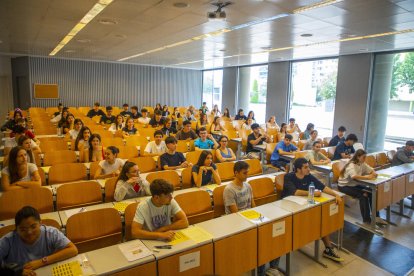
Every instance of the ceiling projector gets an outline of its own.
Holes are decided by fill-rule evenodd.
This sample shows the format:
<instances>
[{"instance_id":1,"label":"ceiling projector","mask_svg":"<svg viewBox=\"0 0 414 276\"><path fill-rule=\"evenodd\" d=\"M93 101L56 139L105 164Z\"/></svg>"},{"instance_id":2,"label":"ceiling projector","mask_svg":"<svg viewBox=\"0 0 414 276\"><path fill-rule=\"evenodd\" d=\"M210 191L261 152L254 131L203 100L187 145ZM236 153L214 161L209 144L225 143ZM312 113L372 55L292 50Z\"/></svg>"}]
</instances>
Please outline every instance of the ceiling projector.
<instances>
[{"instance_id":1,"label":"ceiling projector","mask_svg":"<svg viewBox=\"0 0 414 276\"><path fill-rule=\"evenodd\" d=\"M207 12L207 18L211 20L217 19L221 20L226 19L226 12L224 11L214 11L212 12Z\"/></svg>"}]
</instances>

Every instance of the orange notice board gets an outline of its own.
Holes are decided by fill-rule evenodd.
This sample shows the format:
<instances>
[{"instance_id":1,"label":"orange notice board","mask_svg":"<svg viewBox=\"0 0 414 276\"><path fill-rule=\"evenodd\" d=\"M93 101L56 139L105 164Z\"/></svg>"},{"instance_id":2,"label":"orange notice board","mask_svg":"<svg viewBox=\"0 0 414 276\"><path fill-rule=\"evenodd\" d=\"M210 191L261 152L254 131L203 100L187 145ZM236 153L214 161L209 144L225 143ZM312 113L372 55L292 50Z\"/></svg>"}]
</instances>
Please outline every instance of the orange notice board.
<instances>
[{"instance_id":1,"label":"orange notice board","mask_svg":"<svg viewBox=\"0 0 414 276\"><path fill-rule=\"evenodd\" d=\"M58 85L56 84L34 84L34 98L39 99L58 99L59 97Z\"/></svg>"}]
</instances>

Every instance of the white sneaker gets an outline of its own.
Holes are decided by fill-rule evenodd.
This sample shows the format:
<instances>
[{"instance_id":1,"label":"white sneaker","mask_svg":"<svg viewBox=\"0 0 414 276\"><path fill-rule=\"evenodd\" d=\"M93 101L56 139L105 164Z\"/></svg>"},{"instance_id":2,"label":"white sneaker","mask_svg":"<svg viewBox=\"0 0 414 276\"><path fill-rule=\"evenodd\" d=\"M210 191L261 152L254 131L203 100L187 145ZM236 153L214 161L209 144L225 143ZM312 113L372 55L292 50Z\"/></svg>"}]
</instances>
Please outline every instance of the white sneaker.
<instances>
[{"instance_id":1,"label":"white sneaker","mask_svg":"<svg viewBox=\"0 0 414 276\"><path fill-rule=\"evenodd\" d=\"M268 276L283 276L283 274L277 269L273 268L269 268L268 270L267 268L265 275Z\"/></svg>"},{"instance_id":2,"label":"white sneaker","mask_svg":"<svg viewBox=\"0 0 414 276\"><path fill-rule=\"evenodd\" d=\"M388 225L388 222L384 220L380 217L376 217L376 223L379 224L384 225Z\"/></svg>"}]
</instances>

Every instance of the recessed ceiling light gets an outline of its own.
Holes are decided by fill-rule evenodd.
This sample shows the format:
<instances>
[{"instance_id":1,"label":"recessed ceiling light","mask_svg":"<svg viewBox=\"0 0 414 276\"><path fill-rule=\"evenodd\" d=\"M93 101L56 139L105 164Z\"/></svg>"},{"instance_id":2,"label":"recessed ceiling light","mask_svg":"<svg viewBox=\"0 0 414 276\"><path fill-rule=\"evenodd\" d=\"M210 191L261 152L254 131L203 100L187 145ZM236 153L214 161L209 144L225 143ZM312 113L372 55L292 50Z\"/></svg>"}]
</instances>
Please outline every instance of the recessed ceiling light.
<instances>
[{"instance_id":1,"label":"recessed ceiling light","mask_svg":"<svg viewBox=\"0 0 414 276\"><path fill-rule=\"evenodd\" d=\"M74 50L66 50L63 52L68 53L73 53L76 51Z\"/></svg>"},{"instance_id":2,"label":"recessed ceiling light","mask_svg":"<svg viewBox=\"0 0 414 276\"><path fill-rule=\"evenodd\" d=\"M92 41L89 39L77 39L76 41L79 43L89 43Z\"/></svg>"},{"instance_id":3,"label":"recessed ceiling light","mask_svg":"<svg viewBox=\"0 0 414 276\"><path fill-rule=\"evenodd\" d=\"M306 33L304 34L299 35L302 37L312 37L313 35L314 34Z\"/></svg>"},{"instance_id":4,"label":"recessed ceiling light","mask_svg":"<svg viewBox=\"0 0 414 276\"><path fill-rule=\"evenodd\" d=\"M115 37L120 39L124 39L128 37L127 36L123 34L116 34Z\"/></svg>"},{"instance_id":5,"label":"recessed ceiling light","mask_svg":"<svg viewBox=\"0 0 414 276\"><path fill-rule=\"evenodd\" d=\"M227 51L225 49L221 49L218 51L225 52Z\"/></svg>"},{"instance_id":6,"label":"recessed ceiling light","mask_svg":"<svg viewBox=\"0 0 414 276\"><path fill-rule=\"evenodd\" d=\"M99 22L100 24L107 25L115 25L119 23L116 20L112 19L100 19Z\"/></svg>"},{"instance_id":7,"label":"recessed ceiling light","mask_svg":"<svg viewBox=\"0 0 414 276\"><path fill-rule=\"evenodd\" d=\"M173 4L174 7L179 8L186 8L190 6L188 3L182 2L177 2Z\"/></svg>"}]
</instances>

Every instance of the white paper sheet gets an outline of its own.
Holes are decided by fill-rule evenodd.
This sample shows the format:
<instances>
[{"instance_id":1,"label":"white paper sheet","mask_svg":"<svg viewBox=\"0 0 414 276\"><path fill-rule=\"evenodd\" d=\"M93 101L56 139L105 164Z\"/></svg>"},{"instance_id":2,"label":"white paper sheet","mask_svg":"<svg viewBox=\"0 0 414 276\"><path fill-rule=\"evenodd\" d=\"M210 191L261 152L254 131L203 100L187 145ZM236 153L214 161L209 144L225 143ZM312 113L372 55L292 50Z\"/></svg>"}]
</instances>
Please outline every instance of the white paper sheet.
<instances>
[{"instance_id":1,"label":"white paper sheet","mask_svg":"<svg viewBox=\"0 0 414 276\"><path fill-rule=\"evenodd\" d=\"M129 262L137 260L143 258L152 254L152 253L140 240L136 240L134 241L129 243L125 243L118 245L118 246L120 250Z\"/></svg>"},{"instance_id":2,"label":"white paper sheet","mask_svg":"<svg viewBox=\"0 0 414 276\"><path fill-rule=\"evenodd\" d=\"M293 196L289 196L283 199L296 203L300 205L304 205L308 202L306 197Z\"/></svg>"}]
</instances>

